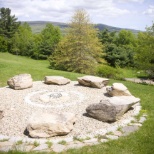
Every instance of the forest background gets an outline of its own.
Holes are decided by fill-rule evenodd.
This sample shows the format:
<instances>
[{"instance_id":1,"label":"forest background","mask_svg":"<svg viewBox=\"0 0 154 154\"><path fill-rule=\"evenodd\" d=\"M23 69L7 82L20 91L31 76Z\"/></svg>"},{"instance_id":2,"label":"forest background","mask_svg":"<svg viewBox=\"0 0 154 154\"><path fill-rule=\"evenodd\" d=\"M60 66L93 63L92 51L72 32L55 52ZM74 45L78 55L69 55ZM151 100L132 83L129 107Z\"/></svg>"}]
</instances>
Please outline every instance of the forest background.
<instances>
[{"instance_id":1,"label":"forest background","mask_svg":"<svg viewBox=\"0 0 154 154\"><path fill-rule=\"evenodd\" d=\"M120 68L126 68L140 70L144 70L148 78L153 78L154 76L154 22L151 27L146 27L144 32L133 33L131 30L110 31L106 29L99 31L91 22L89 16L86 11L82 10L77 10L72 17L72 19L66 28L62 32L59 27L49 23L42 29L40 33L33 33L32 29L28 23L22 23L18 21L15 15L11 16L11 10L8 8L0 8L0 52L8 52L12 54L17 55L26 56L38 60L48 60L50 64L50 68L55 69L73 72L95 75L111 78L119 79L122 73Z\"/></svg>"}]
</instances>

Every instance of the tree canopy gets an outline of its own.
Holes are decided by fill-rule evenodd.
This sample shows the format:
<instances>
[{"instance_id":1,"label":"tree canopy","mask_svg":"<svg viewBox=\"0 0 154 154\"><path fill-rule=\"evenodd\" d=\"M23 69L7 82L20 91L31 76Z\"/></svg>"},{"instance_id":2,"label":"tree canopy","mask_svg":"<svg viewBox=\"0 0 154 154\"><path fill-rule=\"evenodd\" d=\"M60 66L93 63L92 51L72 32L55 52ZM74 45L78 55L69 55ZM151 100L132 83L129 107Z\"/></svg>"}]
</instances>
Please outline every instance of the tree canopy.
<instances>
[{"instance_id":1,"label":"tree canopy","mask_svg":"<svg viewBox=\"0 0 154 154\"><path fill-rule=\"evenodd\" d=\"M33 45L33 37L31 27L25 22L24 24L19 26L18 31L15 33L13 38L12 39L13 43L12 47L13 46L11 51L10 52L17 55L27 56L31 56L32 52L31 54L32 50L31 52Z\"/></svg>"},{"instance_id":2,"label":"tree canopy","mask_svg":"<svg viewBox=\"0 0 154 154\"><path fill-rule=\"evenodd\" d=\"M146 32L140 32L138 35L138 47L136 49L136 58L138 65L139 68L142 69L147 70L150 74L151 75L154 77L154 22L153 25L149 27L147 27Z\"/></svg>"},{"instance_id":3,"label":"tree canopy","mask_svg":"<svg viewBox=\"0 0 154 154\"><path fill-rule=\"evenodd\" d=\"M114 32L110 32L106 29L101 32L100 31L99 37L104 45L104 53L105 51L104 57L108 64L114 67L118 66L121 67L131 67L135 65L134 62L134 56L136 44L136 39L132 32L126 30L122 30L118 33Z\"/></svg>"},{"instance_id":4,"label":"tree canopy","mask_svg":"<svg viewBox=\"0 0 154 154\"><path fill-rule=\"evenodd\" d=\"M83 10L77 10L73 16L69 25L69 27L67 30L66 36L61 40L55 53L50 58L50 63L52 68L60 69L82 73L86 73L90 74L94 73L95 66L96 66L100 59L99 58L102 52L102 45L97 36L98 32L94 27L94 26L90 21L88 14Z\"/></svg>"},{"instance_id":5,"label":"tree canopy","mask_svg":"<svg viewBox=\"0 0 154 154\"><path fill-rule=\"evenodd\" d=\"M7 41L7 50L10 51L12 46L11 38L13 37L16 31L17 31L20 24L20 22L17 22L17 17L16 19L15 15L11 15L11 10L8 8L3 8L5 7L1 8L0 9L0 34L1 40L5 40L4 39ZM3 46L6 42L2 41L1 44L4 43Z\"/></svg>"},{"instance_id":6,"label":"tree canopy","mask_svg":"<svg viewBox=\"0 0 154 154\"><path fill-rule=\"evenodd\" d=\"M61 38L61 35L59 27L56 27L49 23L47 24L46 25L46 26L42 31L40 35L41 37L41 41L39 47L39 54L44 56L44 59L47 59L48 57L48 56L52 55L55 50L55 49L57 46L57 45Z\"/></svg>"}]
</instances>

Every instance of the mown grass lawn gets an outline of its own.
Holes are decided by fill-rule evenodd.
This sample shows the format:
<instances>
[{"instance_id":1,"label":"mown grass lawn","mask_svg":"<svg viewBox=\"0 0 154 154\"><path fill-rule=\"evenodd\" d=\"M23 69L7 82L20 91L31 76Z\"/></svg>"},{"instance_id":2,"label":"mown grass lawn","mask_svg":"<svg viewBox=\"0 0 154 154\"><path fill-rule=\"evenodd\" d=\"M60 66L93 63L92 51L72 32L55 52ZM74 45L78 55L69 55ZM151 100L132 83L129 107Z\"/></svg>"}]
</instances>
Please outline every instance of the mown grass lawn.
<instances>
[{"instance_id":1,"label":"mown grass lawn","mask_svg":"<svg viewBox=\"0 0 154 154\"><path fill-rule=\"evenodd\" d=\"M148 115L147 121L145 121L142 127L136 132L128 136L119 138L118 140L108 141L110 142L99 144L100 145L90 146L84 147L80 149L71 149L65 152L62 152L62 154L154 154L154 86L149 85L145 85L133 83L126 81L122 81L112 80L111 79L110 84L114 82L120 82L125 84L133 95L140 98L141 100L142 110L146 111ZM61 75L69 78L73 80L75 80L78 76L82 76L82 74L73 73L53 70L49 69L49 63L46 61L38 61L32 60L28 58L16 56L11 55L7 53L0 53L0 86L5 86L8 78L13 76L14 75L22 73L30 73L32 76L34 80L41 80L43 79L45 75ZM11 153L25 153L23 152L8 152ZM29 152L29 153L35 153L33 152Z\"/></svg>"},{"instance_id":2,"label":"mown grass lawn","mask_svg":"<svg viewBox=\"0 0 154 154\"><path fill-rule=\"evenodd\" d=\"M50 75L58 75L66 77L72 80L76 80L77 77L82 76L82 74L66 72L65 71L61 71L49 69L50 65L48 61L44 60L33 60L27 57L17 56L12 55L8 53L1 53L0 51L0 88L1 86L5 86L7 85L6 83L9 78L14 76L15 75L24 73L28 73L31 74L34 81L43 80L45 76Z\"/></svg>"},{"instance_id":3,"label":"mown grass lawn","mask_svg":"<svg viewBox=\"0 0 154 154\"><path fill-rule=\"evenodd\" d=\"M118 68L120 72L121 72L123 73L119 75L119 77L124 78L147 78L148 77L146 73L144 72L146 71L134 69L129 68L125 69L127 68Z\"/></svg>"}]
</instances>

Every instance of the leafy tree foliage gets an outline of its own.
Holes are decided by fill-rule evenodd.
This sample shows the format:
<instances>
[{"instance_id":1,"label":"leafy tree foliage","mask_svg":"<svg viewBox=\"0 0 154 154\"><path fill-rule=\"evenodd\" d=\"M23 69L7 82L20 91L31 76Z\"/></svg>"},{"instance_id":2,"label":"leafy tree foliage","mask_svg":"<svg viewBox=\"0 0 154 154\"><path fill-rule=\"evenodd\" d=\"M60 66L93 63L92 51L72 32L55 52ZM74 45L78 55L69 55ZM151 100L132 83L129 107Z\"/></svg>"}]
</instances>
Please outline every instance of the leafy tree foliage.
<instances>
[{"instance_id":1,"label":"leafy tree foliage","mask_svg":"<svg viewBox=\"0 0 154 154\"><path fill-rule=\"evenodd\" d=\"M67 30L66 36L61 40L56 51L53 56L50 57L50 63L52 68L60 69L70 71L78 72L83 73L87 73L91 74L94 73L95 66L96 66L99 61L99 58L101 54L102 50L102 45L99 40L97 36L97 31L91 23L88 14L83 10L77 10L72 18L72 19Z\"/></svg>"},{"instance_id":2,"label":"leafy tree foliage","mask_svg":"<svg viewBox=\"0 0 154 154\"><path fill-rule=\"evenodd\" d=\"M136 39L132 32L127 30L121 30L118 35L116 39L116 43L119 47L121 45L128 46L128 45L135 46L136 44Z\"/></svg>"},{"instance_id":3,"label":"leafy tree foliage","mask_svg":"<svg viewBox=\"0 0 154 154\"><path fill-rule=\"evenodd\" d=\"M32 53L31 58L38 60L39 59L44 59L44 55L43 57L40 53L40 45L42 40L40 32L39 34L33 34L33 55Z\"/></svg>"},{"instance_id":4,"label":"leafy tree foliage","mask_svg":"<svg viewBox=\"0 0 154 154\"><path fill-rule=\"evenodd\" d=\"M138 67L142 69L147 70L152 77L154 77L154 22L153 25L151 27L147 27L146 32L140 32L138 35L138 46L136 52L136 59L138 63Z\"/></svg>"},{"instance_id":5,"label":"leafy tree foliage","mask_svg":"<svg viewBox=\"0 0 154 154\"><path fill-rule=\"evenodd\" d=\"M32 52L33 44L33 37L31 27L26 23L22 24L24 25L19 26L19 27L18 31L17 31L12 39L13 43L13 47L12 48L11 53L18 55L27 56L31 56L33 51Z\"/></svg>"},{"instance_id":6,"label":"leafy tree foliage","mask_svg":"<svg viewBox=\"0 0 154 154\"><path fill-rule=\"evenodd\" d=\"M109 65L116 67L117 66L123 67L130 66L134 66L134 50L136 45L136 41L135 37L130 31L122 30L117 34L114 32L110 32L107 30L103 30L99 35L99 37L104 45L104 52L106 53L104 56L105 60L109 63Z\"/></svg>"},{"instance_id":7,"label":"leafy tree foliage","mask_svg":"<svg viewBox=\"0 0 154 154\"><path fill-rule=\"evenodd\" d=\"M42 59L47 59L48 57L48 56L52 55L55 50L55 48L56 48L59 41L60 41L61 35L59 27L56 27L49 23L48 23L45 28L41 33L41 41L39 45L39 57Z\"/></svg>"},{"instance_id":8,"label":"leafy tree foliage","mask_svg":"<svg viewBox=\"0 0 154 154\"><path fill-rule=\"evenodd\" d=\"M0 42L1 40L0 45L1 43L4 47L6 43L6 42L2 41L3 40L5 39L7 42L7 46L7 50L10 52L12 45L11 39L14 35L18 28L20 24L20 22L17 22L17 17L16 19L14 14L12 17L11 12L12 11L8 8L3 8L5 7L1 8L0 9L0 38L1 36Z\"/></svg>"},{"instance_id":9,"label":"leafy tree foliage","mask_svg":"<svg viewBox=\"0 0 154 154\"><path fill-rule=\"evenodd\" d=\"M47 24L45 29L39 34L33 34L31 28L28 23L24 23L23 25L19 26L18 31L15 33L13 39L12 37L13 46L11 52L12 53L18 55L27 56L31 57L35 59L47 59L48 56L51 55L54 51L58 42L59 42L60 36L61 35L60 32L59 28L52 26L54 25L48 24Z\"/></svg>"}]
</instances>

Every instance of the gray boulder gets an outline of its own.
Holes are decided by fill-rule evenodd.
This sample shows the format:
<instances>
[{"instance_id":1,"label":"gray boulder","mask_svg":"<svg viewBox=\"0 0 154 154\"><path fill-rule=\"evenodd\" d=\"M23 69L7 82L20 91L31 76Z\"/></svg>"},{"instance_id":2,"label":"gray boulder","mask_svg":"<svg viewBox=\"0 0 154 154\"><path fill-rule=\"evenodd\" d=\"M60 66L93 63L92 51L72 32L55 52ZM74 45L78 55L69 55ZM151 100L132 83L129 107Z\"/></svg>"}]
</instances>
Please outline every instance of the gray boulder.
<instances>
[{"instance_id":1,"label":"gray boulder","mask_svg":"<svg viewBox=\"0 0 154 154\"><path fill-rule=\"evenodd\" d=\"M44 83L49 84L63 85L67 85L66 84L70 83L71 80L63 77L61 76L45 76L44 81Z\"/></svg>"},{"instance_id":2,"label":"gray boulder","mask_svg":"<svg viewBox=\"0 0 154 154\"><path fill-rule=\"evenodd\" d=\"M140 99L133 96L124 96L118 97L114 96L116 97L112 97L105 100L101 100L100 103L94 104L89 105L86 109L87 113L92 117L98 120L105 122L114 122L119 119L120 119L121 116L130 109L130 107L139 102L140 100Z\"/></svg>"},{"instance_id":3,"label":"gray boulder","mask_svg":"<svg viewBox=\"0 0 154 154\"><path fill-rule=\"evenodd\" d=\"M14 90L19 90L28 88L32 87L33 83L33 81L30 74L21 74L17 75L11 78L7 81L8 86L11 88L16 89Z\"/></svg>"},{"instance_id":4,"label":"gray boulder","mask_svg":"<svg viewBox=\"0 0 154 154\"><path fill-rule=\"evenodd\" d=\"M131 96L131 94L128 90L126 86L121 83L113 83L113 85L112 86L108 86L106 87L107 93L111 96Z\"/></svg>"},{"instance_id":5,"label":"gray boulder","mask_svg":"<svg viewBox=\"0 0 154 154\"><path fill-rule=\"evenodd\" d=\"M94 76L82 76L84 77L80 77L77 79L79 83L80 84L84 86L92 87L97 88L101 88L107 85L109 81L109 79L105 78L98 77Z\"/></svg>"},{"instance_id":6,"label":"gray boulder","mask_svg":"<svg viewBox=\"0 0 154 154\"><path fill-rule=\"evenodd\" d=\"M73 124L75 123L76 119L74 114L72 113L70 113L66 112L68 113L56 114L51 114L45 113L39 114L41 113L36 113L31 117L27 126L27 131L28 131L30 136L34 138L46 138L54 136L63 135L67 135L73 128Z\"/></svg>"}]
</instances>

